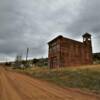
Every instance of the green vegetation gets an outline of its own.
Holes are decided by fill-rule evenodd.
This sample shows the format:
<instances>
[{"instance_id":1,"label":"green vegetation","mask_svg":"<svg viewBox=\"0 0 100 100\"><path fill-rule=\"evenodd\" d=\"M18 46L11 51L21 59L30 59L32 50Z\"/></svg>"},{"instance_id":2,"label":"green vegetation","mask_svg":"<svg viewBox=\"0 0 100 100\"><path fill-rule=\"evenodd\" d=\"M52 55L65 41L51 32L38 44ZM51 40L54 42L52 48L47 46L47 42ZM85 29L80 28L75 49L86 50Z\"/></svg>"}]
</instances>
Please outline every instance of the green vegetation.
<instances>
[{"instance_id":1,"label":"green vegetation","mask_svg":"<svg viewBox=\"0 0 100 100\"><path fill-rule=\"evenodd\" d=\"M42 67L45 66L47 67L48 65L48 58L41 58L37 59L35 57L32 61L32 63L36 66Z\"/></svg>"},{"instance_id":2,"label":"green vegetation","mask_svg":"<svg viewBox=\"0 0 100 100\"><path fill-rule=\"evenodd\" d=\"M93 55L93 59L95 64L100 64L100 53L94 53Z\"/></svg>"},{"instance_id":3,"label":"green vegetation","mask_svg":"<svg viewBox=\"0 0 100 100\"><path fill-rule=\"evenodd\" d=\"M22 70L20 70L16 69L19 71L23 72L32 76L36 78L37 78L49 81L57 84L58 85L63 86L61 87L66 87L77 88L82 89L93 92L98 93L100 93L100 65L93 65L98 67L88 66L90 67L74 68L68 68L56 69L40 68L36 67L38 68L29 68Z\"/></svg>"}]
</instances>

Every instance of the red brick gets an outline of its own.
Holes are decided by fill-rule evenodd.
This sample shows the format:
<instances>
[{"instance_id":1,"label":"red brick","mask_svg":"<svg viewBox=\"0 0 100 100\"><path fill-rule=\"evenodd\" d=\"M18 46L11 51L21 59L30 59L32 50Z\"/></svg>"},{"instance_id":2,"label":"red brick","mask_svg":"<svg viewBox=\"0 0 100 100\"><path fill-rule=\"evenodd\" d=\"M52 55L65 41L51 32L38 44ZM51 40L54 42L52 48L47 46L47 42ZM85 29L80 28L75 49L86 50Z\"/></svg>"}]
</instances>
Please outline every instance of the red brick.
<instances>
[{"instance_id":1,"label":"red brick","mask_svg":"<svg viewBox=\"0 0 100 100\"><path fill-rule=\"evenodd\" d=\"M49 54L48 52L49 64L50 68L54 68L63 67L73 66L82 65L91 64L93 63L92 54L91 36L90 34L86 33L83 36L83 42L81 42L67 38L63 37L64 36L59 36L48 43L49 47Z\"/></svg>"}]
</instances>

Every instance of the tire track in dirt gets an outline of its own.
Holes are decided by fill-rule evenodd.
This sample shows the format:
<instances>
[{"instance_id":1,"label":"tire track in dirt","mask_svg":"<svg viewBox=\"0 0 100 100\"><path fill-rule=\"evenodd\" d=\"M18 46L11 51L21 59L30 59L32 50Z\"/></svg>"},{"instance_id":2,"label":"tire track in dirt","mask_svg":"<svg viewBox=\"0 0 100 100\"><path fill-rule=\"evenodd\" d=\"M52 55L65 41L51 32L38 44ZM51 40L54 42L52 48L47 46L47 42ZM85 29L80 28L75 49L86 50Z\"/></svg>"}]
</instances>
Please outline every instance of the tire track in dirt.
<instances>
[{"instance_id":1,"label":"tire track in dirt","mask_svg":"<svg viewBox=\"0 0 100 100\"><path fill-rule=\"evenodd\" d=\"M22 100L22 99L17 92L8 81L7 76L6 78L4 70L5 69L1 68L0 69L1 73L0 71L1 75L0 73L1 79L1 87L0 85L1 89L1 95L0 100L14 100L16 97L16 100L19 99L17 100Z\"/></svg>"},{"instance_id":2,"label":"tire track in dirt","mask_svg":"<svg viewBox=\"0 0 100 100\"><path fill-rule=\"evenodd\" d=\"M86 93L79 91L74 90L76 89L65 89L53 84L49 83L45 81L43 81L29 77L30 76L23 75L18 73L5 70L3 67L0 67L0 100L100 100L100 97L95 95L90 94L86 94Z\"/></svg>"}]
</instances>

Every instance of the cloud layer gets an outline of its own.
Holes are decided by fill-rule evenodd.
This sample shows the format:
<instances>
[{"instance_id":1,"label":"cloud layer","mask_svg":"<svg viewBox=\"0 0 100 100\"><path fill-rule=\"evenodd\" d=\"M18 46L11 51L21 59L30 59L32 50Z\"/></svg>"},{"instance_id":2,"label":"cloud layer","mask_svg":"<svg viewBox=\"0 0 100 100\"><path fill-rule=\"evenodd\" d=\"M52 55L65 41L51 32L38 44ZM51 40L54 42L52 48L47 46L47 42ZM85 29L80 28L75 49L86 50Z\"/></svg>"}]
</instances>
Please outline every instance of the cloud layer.
<instances>
[{"instance_id":1,"label":"cloud layer","mask_svg":"<svg viewBox=\"0 0 100 100\"><path fill-rule=\"evenodd\" d=\"M47 46L47 42L51 39L59 34L63 34L68 37L75 39L80 39L82 34L87 31L87 32L91 32L93 36L93 51L96 52L100 51L99 41L100 35L100 27L99 29L100 23L100 11L99 13L100 5L100 1L98 0L83 0L34 0L28 0L30 1L24 0L0 0L0 55L8 56L9 57L13 58L16 54L21 54L25 56L27 46L28 47L30 48L30 57L38 57L47 56L48 49Z\"/></svg>"}]
</instances>

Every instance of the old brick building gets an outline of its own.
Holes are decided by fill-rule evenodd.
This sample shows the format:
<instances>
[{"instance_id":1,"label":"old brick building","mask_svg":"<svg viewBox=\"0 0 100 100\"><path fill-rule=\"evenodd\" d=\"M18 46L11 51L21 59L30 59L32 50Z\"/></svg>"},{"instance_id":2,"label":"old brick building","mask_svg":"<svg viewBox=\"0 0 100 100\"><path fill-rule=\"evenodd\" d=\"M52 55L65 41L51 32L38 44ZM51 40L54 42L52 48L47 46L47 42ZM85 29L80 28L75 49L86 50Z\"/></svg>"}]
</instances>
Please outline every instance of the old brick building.
<instances>
[{"instance_id":1,"label":"old brick building","mask_svg":"<svg viewBox=\"0 0 100 100\"><path fill-rule=\"evenodd\" d=\"M91 35L89 33L85 33L83 36L83 42L81 42L67 38L63 37L64 36L59 36L48 43L49 47L49 64L50 68L56 68L63 67L72 66L81 65L92 64L93 61L92 56L92 50L91 39Z\"/></svg>"}]
</instances>

